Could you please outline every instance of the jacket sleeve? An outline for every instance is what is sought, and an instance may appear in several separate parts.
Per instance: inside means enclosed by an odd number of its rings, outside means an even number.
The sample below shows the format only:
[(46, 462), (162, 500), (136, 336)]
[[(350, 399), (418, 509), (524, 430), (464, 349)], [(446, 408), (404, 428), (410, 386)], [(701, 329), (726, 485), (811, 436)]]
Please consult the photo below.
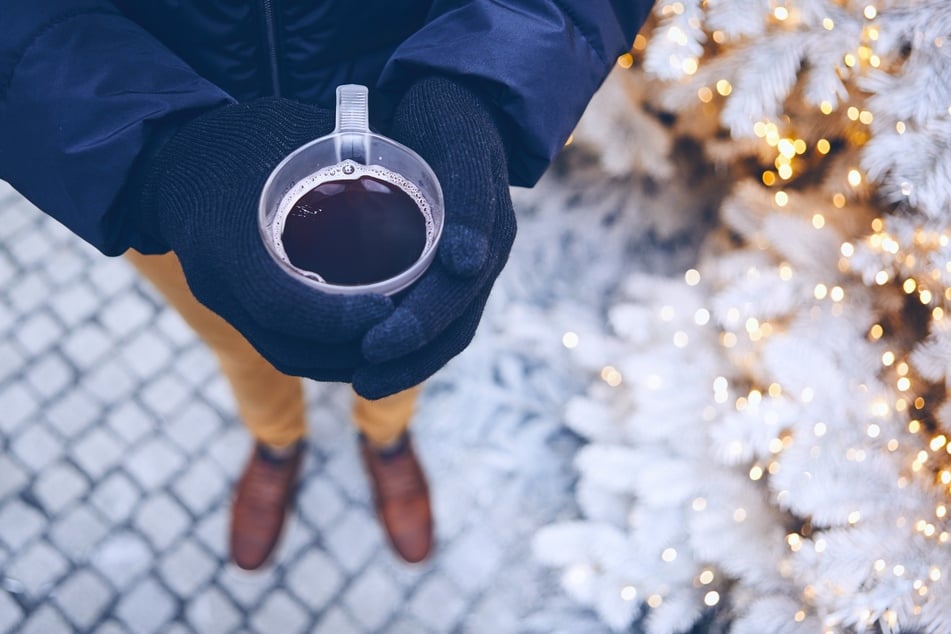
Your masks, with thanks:
[(618, 56), (629, 50), (637, 32), (647, 17), (654, 0), (436, 0), (426, 25), (398, 47), (381, 74), (381, 89), (400, 93), (416, 78), (426, 74), (446, 74), (466, 81), (497, 107), (508, 153), (511, 184), (533, 186), (562, 147), (588, 103), (613, 66)]
[(133, 246), (148, 253), (163, 249), (139, 232), (135, 209), (120, 209), (117, 200), (138, 156), (147, 150), (147, 141), (170, 122), (228, 103), (232, 98), (204, 79), (138, 25), (127, 19), (108, 0), (0, 0), (0, 176), (45, 212), (106, 254), (115, 255)]

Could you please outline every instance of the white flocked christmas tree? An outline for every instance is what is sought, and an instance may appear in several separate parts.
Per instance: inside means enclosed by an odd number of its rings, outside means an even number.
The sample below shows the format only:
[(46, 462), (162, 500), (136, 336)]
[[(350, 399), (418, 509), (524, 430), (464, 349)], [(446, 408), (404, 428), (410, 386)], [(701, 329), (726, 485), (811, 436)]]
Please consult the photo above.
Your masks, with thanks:
[[(596, 148), (611, 175), (644, 175), (687, 189), (692, 183), (666, 159), (674, 138), (690, 138), (729, 189), (693, 268), (675, 279), (637, 273), (621, 281), (604, 329), (564, 333), (565, 354), (593, 378), (589, 390), (569, 401), (565, 423), (587, 441), (577, 454), (579, 519), (548, 526), (537, 535), (533, 548), (539, 560), (561, 571), (564, 591), (595, 610), (608, 627), (623, 632), (635, 622), (649, 634), (687, 632), (713, 613), (718, 627), (734, 633), (951, 632), (951, 402), (945, 394), (951, 380), (951, 28), (951, 3), (947, 0), (663, 0), (576, 131), (574, 143)], [(669, 210), (653, 223), (676, 232), (690, 222)]]

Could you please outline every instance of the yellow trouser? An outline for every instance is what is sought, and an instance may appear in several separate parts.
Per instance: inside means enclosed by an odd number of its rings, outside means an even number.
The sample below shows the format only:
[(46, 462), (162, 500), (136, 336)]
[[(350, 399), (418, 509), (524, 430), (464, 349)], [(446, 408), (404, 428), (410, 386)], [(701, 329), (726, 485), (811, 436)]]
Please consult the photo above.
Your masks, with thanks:
[[(199, 303), (190, 292), (178, 260), (172, 253), (158, 256), (146, 256), (130, 249), (126, 257), (160, 292), (209, 346), (218, 358), (222, 370), (231, 385), (241, 417), (256, 440), (275, 447), (286, 446), (304, 437), (307, 430), (301, 379), (280, 373), (253, 348), (242, 335), (222, 318)], [(371, 401), (354, 394), (355, 401), (353, 415), (354, 424), (372, 443), (387, 444), (397, 439), (409, 425), (419, 390), (418, 386), (382, 399)]]

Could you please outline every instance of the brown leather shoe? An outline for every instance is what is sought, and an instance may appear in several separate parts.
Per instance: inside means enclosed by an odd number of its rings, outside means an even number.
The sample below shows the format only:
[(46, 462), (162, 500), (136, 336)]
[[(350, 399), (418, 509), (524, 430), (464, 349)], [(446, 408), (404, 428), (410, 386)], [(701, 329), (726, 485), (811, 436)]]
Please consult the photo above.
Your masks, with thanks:
[(293, 446), (287, 454), (272, 451), (262, 444), (255, 445), (241, 478), (236, 486), (232, 509), (230, 540), (231, 558), (238, 567), (247, 570), (255, 570), (261, 567), (270, 557), (280, 537), (287, 513), (292, 504), (294, 491), (304, 452), (305, 442), (301, 441)]
[(393, 447), (382, 450), (375, 449), (361, 436), (361, 453), (365, 467), (370, 479), (375, 508), (390, 544), (399, 556), (409, 563), (419, 563), (429, 556), (433, 547), (433, 525), (427, 481), (413, 450), (409, 434), (404, 434)]

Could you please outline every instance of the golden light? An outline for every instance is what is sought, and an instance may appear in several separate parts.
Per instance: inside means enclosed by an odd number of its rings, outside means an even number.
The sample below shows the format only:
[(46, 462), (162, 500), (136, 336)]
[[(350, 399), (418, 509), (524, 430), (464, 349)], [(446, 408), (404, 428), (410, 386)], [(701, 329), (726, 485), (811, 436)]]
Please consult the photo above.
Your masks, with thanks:
[(774, 197), (775, 202), (779, 207), (783, 207), (787, 205), (789, 201), (789, 198), (785, 191), (777, 191)]
[(823, 138), (818, 140), (816, 144), (816, 148), (819, 153), (824, 155), (829, 153), (831, 146), (830, 142), (827, 139)]
[(716, 89), (718, 93), (722, 96), (727, 96), (731, 94), (732, 90), (732, 85), (727, 79), (721, 79), (716, 82)]
[(763, 172), (762, 179), (763, 183), (767, 186), (772, 186), (776, 181), (776, 173), (772, 171), (768, 170)]
[(850, 169), (847, 177), (849, 184), (853, 187), (857, 187), (861, 184), (862, 180), (862, 176), (860, 172), (856, 169)]
[(819, 108), (821, 113), (825, 115), (831, 114), (833, 110), (833, 106), (831, 102), (827, 101), (821, 101)]
[(833, 19), (827, 17), (822, 20), (822, 25), (826, 30), (830, 30), (830, 31), (834, 29), (834, 23)]
[(628, 69), (632, 67), (634, 60), (633, 55), (626, 53), (618, 57), (617, 61), (617, 65), (624, 69)]
[(713, 92), (709, 87), (703, 86), (698, 91), (698, 97), (700, 101), (704, 103), (708, 103), (712, 101), (713, 97)]
[(789, 16), (789, 12), (787, 8), (783, 6), (778, 6), (774, 9), (773, 14), (776, 19), (780, 21), (785, 21)]

